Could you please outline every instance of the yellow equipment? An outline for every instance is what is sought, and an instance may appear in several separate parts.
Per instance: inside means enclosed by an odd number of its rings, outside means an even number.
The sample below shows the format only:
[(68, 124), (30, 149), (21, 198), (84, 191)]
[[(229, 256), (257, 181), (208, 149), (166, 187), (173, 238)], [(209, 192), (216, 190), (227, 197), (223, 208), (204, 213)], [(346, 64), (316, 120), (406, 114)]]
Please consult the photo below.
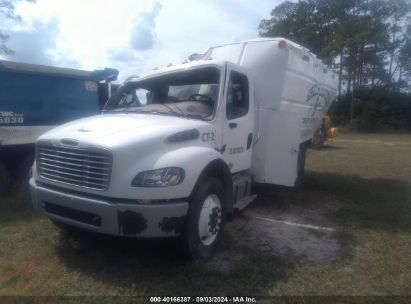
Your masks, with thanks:
[(336, 137), (338, 133), (338, 128), (332, 127), (331, 126), (331, 122), (332, 122), (330, 117), (325, 115), (322, 121), (321, 127), (316, 131), (312, 139), (312, 143), (313, 145), (322, 146), (324, 145), (327, 139)]

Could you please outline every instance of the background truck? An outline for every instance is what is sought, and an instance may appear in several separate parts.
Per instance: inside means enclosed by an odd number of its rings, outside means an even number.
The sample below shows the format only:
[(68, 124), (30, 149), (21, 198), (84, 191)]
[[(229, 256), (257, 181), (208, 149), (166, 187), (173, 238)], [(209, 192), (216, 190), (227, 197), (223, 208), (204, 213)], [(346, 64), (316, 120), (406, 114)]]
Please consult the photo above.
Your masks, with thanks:
[(320, 126), (323, 114), (327, 111), (337, 92), (337, 76), (308, 50), (290, 41), (280, 38), (270, 38), (214, 47), (195, 61), (150, 72), (139, 78), (132, 78), (116, 90), (109, 100), (102, 115), (74, 121), (51, 130), (39, 138), (36, 145), (36, 160), (30, 185), (33, 205), (64, 230), (75, 227), (108, 234), (132, 237), (160, 237), (179, 236), (187, 255), (193, 258), (207, 258), (213, 255), (221, 237), (226, 220), (231, 218), (235, 209), (242, 209), (256, 198), (252, 185), (259, 183), (294, 186), (302, 176), (306, 150), (314, 133)]
[(34, 141), (44, 132), (58, 125), (78, 118), (98, 114), (107, 100), (110, 92), (110, 81), (115, 80), (118, 74), (117, 70), (111, 69), (97, 70), (92, 72), (79, 70), (27, 64), (0, 60), (0, 192), (5, 190), (12, 179), (28, 180), (28, 172), (34, 162)]

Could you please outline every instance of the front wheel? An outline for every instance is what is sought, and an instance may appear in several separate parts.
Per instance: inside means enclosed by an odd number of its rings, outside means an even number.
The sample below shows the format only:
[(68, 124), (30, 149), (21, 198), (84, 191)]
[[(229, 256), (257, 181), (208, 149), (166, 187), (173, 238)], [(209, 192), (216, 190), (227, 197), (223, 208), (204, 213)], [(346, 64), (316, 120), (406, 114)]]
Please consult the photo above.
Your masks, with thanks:
[(208, 178), (198, 188), (192, 200), (188, 216), (188, 220), (183, 235), (182, 234), (185, 249), (187, 256), (192, 259), (205, 259), (210, 258), (214, 254), (221, 239), (225, 225), (224, 192), (222, 185), (216, 178)]

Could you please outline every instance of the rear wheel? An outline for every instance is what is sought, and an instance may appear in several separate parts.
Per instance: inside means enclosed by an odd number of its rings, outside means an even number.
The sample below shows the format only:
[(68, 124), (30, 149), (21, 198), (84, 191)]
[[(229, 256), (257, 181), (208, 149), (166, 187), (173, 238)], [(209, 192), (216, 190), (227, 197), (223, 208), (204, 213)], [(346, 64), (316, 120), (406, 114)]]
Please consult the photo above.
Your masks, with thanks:
[(217, 248), (222, 236), (225, 224), (224, 195), (224, 191), (220, 182), (214, 178), (208, 178), (200, 185), (193, 198), (190, 208), (187, 222), (183, 236), (182, 234), (185, 249), (187, 256), (192, 259), (206, 259), (212, 257)]

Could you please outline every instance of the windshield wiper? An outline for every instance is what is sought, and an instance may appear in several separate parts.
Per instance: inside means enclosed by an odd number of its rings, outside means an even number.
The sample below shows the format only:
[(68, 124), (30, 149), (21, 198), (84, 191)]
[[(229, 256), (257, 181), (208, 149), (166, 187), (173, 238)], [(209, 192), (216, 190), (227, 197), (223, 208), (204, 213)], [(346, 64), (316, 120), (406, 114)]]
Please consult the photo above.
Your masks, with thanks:
[(158, 114), (166, 114), (168, 113), (158, 111), (156, 110), (143, 109), (134, 107), (135, 108), (128, 109), (128, 112), (147, 113)]
[[(167, 105), (168, 104), (158, 103), (161, 105), (165, 107), (172, 113), (176, 115), (180, 115), (181, 114), (177, 112)], [(185, 113), (183, 112), (178, 108), (182, 115), (183, 114)]]
[(116, 109), (107, 110), (103, 110), (103, 113), (133, 113), (131, 112), (144, 113), (158, 114), (167, 115), (173, 115), (190, 119), (199, 119), (204, 120), (205, 116), (198, 114), (182, 112), (180, 108), (181, 113), (174, 110), (172, 108), (165, 104), (160, 104), (162, 105), (169, 110), (169, 112), (165, 112), (154, 110), (143, 109), (138, 107), (124, 107)]
[(202, 120), (207, 116), (204, 116), (200, 114), (189, 113), (185, 113), (181, 115), (185, 117), (185, 118), (194, 119), (198, 119)]
[(178, 111), (182, 114), (185, 115), (186, 113), (178, 106), (176, 102), (172, 101), (171, 100), (171, 104), (173, 104)]
[(180, 114), (186, 118), (198, 119), (203, 120), (211, 115), (212, 114), (208, 115), (205, 116), (200, 114), (190, 113), (185, 112), (178, 106), (176, 102), (171, 100), (171, 103), (182, 113)]
[(174, 110), (167, 104), (160, 103), (165, 107), (173, 114), (180, 117), (191, 118), (200, 119), (204, 119), (204, 116), (203, 116), (199, 114), (187, 113), (182, 110), (175, 102), (171, 102), (171, 104), (173, 104), (179, 112), (178, 112)]
[(121, 112), (125, 110), (126, 110), (125, 106), (124, 108), (108, 109), (103, 109), (102, 111), (103, 115), (105, 113), (116, 113)]
[(145, 109), (141, 109), (136, 107), (123, 107), (121, 108), (106, 110), (101, 111), (104, 113), (119, 113), (126, 112), (124, 113), (134, 112), (151, 113), (157, 113), (158, 111), (149, 110)]

